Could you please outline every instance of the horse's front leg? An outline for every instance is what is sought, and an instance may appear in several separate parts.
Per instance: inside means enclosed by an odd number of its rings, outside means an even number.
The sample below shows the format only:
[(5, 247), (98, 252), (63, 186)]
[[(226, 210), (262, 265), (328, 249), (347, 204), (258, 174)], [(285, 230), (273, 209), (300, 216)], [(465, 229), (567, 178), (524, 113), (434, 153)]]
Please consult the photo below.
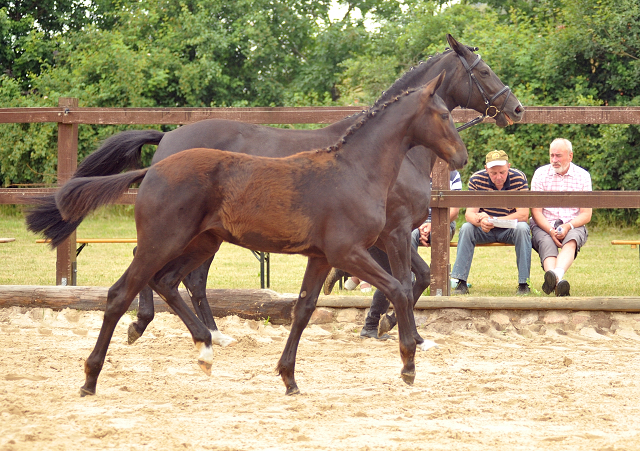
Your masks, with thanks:
[[(422, 258), (416, 250), (412, 246), (411, 251), (411, 270), (415, 276), (415, 281), (413, 284), (413, 308), (430, 283), (430, 269), (428, 265)], [(382, 315), (378, 325), (378, 334), (381, 335), (392, 329), (398, 323), (394, 311), (390, 314)], [(428, 340), (424, 340), (418, 333), (416, 327), (415, 337), (419, 349), (424, 351), (436, 346), (436, 343)]]
[(399, 281), (389, 274), (374, 260), (366, 249), (353, 248), (347, 252), (336, 254), (331, 260), (332, 265), (344, 269), (362, 280), (366, 280), (381, 290), (393, 305), (398, 321), (399, 342), (400, 352), (403, 363), (401, 374), (402, 379), (408, 384), (412, 384), (415, 378), (415, 359), (416, 343), (413, 333), (415, 329), (415, 323), (409, 317), (411, 306), (409, 300), (411, 291), (409, 287), (403, 287)]
[(207, 326), (211, 333), (213, 343), (224, 347), (236, 341), (231, 337), (220, 332), (216, 324), (208, 301), (206, 295), (206, 288), (207, 278), (214, 255), (192, 272), (191, 272), (184, 278), (183, 282), (190, 296), (197, 317)]
[(292, 327), (285, 348), (277, 365), (277, 370), (282, 378), (286, 388), (286, 395), (298, 394), (300, 392), (295, 380), (295, 364), (297, 351), (300, 338), (304, 329), (307, 325), (316, 305), (317, 299), (324, 282), (331, 268), (324, 257), (309, 257), (299, 296), (293, 308), (292, 317)]

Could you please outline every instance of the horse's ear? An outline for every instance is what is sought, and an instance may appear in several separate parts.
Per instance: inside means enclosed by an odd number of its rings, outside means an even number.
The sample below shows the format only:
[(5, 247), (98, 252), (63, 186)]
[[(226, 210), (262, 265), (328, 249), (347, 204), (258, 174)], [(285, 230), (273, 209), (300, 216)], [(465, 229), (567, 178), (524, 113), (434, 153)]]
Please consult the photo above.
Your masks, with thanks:
[(443, 70), (438, 76), (427, 83), (424, 88), (422, 92), (421, 98), (424, 100), (431, 97), (436, 93), (445, 77), (446, 73), (446, 70)]
[(450, 47), (459, 55), (464, 56), (464, 50), (466, 50), (465, 46), (461, 45), (458, 41), (453, 38), (451, 34), (447, 34), (447, 40)]

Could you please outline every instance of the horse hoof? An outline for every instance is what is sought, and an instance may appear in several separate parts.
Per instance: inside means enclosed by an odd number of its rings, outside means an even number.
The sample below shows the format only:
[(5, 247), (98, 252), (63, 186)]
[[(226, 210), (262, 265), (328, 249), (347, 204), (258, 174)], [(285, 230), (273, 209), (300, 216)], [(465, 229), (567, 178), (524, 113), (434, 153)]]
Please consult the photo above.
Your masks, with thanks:
[(83, 397), (87, 396), (91, 396), (95, 395), (95, 391), (91, 391), (83, 387), (80, 390), (80, 396)]
[(380, 337), (391, 330), (396, 325), (397, 321), (394, 317), (385, 314), (379, 319), (378, 330), (378, 337)]
[(300, 391), (296, 384), (295, 386), (289, 387), (287, 388), (286, 393), (287, 396), (300, 394)]
[(208, 363), (202, 360), (198, 360), (198, 364), (202, 370), (207, 376), (211, 376), (211, 372), (212, 364), (210, 363)]
[(134, 325), (134, 323), (131, 323), (128, 328), (128, 344), (130, 345), (134, 343), (141, 337), (141, 335), (136, 329)]
[(401, 373), (402, 380), (408, 385), (413, 385), (413, 384), (415, 380), (415, 372), (412, 372), (408, 373)]

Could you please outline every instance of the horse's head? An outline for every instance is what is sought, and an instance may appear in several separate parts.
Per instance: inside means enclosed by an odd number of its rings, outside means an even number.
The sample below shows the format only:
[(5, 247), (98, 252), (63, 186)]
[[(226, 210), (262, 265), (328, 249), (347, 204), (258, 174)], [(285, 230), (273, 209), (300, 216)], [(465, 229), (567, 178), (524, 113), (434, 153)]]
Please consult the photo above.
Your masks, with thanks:
[(433, 151), (441, 158), (447, 162), (452, 169), (460, 169), (467, 163), (468, 155), (466, 147), (459, 135), (454, 123), (450, 112), (442, 98), (436, 94), (445, 77), (446, 71), (442, 71), (440, 75), (425, 85), (420, 92), (420, 113), (413, 123), (411, 140), (414, 144), (424, 146)]
[[(466, 46), (461, 44), (448, 34), (447, 39), (450, 46), (457, 56), (463, 70), (457, 70), (449, 84), (457, 87), (455, 92), (449, 91), (451, 96), (455, 96), (457, 104), (464, 108), (472, 108), (484, 115), (494, 118), (498, 126), (503, 127), (523, 120), (524, 108), (508, 87), (504, 85), (488, 65), (482, 61), (481, 57), (473, 52)], [(463, 85), (467, 86), (467, 90), (461, 89)]]

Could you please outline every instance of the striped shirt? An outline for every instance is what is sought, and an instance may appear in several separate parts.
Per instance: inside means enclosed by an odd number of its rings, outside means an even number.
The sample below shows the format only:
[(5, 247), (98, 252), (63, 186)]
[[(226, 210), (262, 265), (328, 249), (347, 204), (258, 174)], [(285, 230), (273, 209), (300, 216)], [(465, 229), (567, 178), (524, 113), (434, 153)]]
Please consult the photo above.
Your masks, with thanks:
[[(502, 188), (502, 191), (524, 191), (528, 190), (528, 185), (526, 175), (518, 169), (510, 168), (507, 178)], [(477, 172), (472, 175), (469, 182), (469, 191), (498, 191), (497, 187), (491, 180), (486, 169)], [(506, 216), (515, 212), (515, 208), (510, 209), (506, 208), (480, 208), (480, 212), (484, 212), (493, 217), (501, 217)]]
[[(570, 162), (570, 167), (566, 174), (562, 175), (557, 174), (550, 164), (541, 167), (536, 170), (532, 178), (531, 187), (531, 191), (592, 191), (592, 184), (590, 174), (584, 169)], [(560, 218), (565, 224), (573, 219), (579, 214), (580, 208), (543, 208), (542, 212), (546, 219), (552, 222)]]

